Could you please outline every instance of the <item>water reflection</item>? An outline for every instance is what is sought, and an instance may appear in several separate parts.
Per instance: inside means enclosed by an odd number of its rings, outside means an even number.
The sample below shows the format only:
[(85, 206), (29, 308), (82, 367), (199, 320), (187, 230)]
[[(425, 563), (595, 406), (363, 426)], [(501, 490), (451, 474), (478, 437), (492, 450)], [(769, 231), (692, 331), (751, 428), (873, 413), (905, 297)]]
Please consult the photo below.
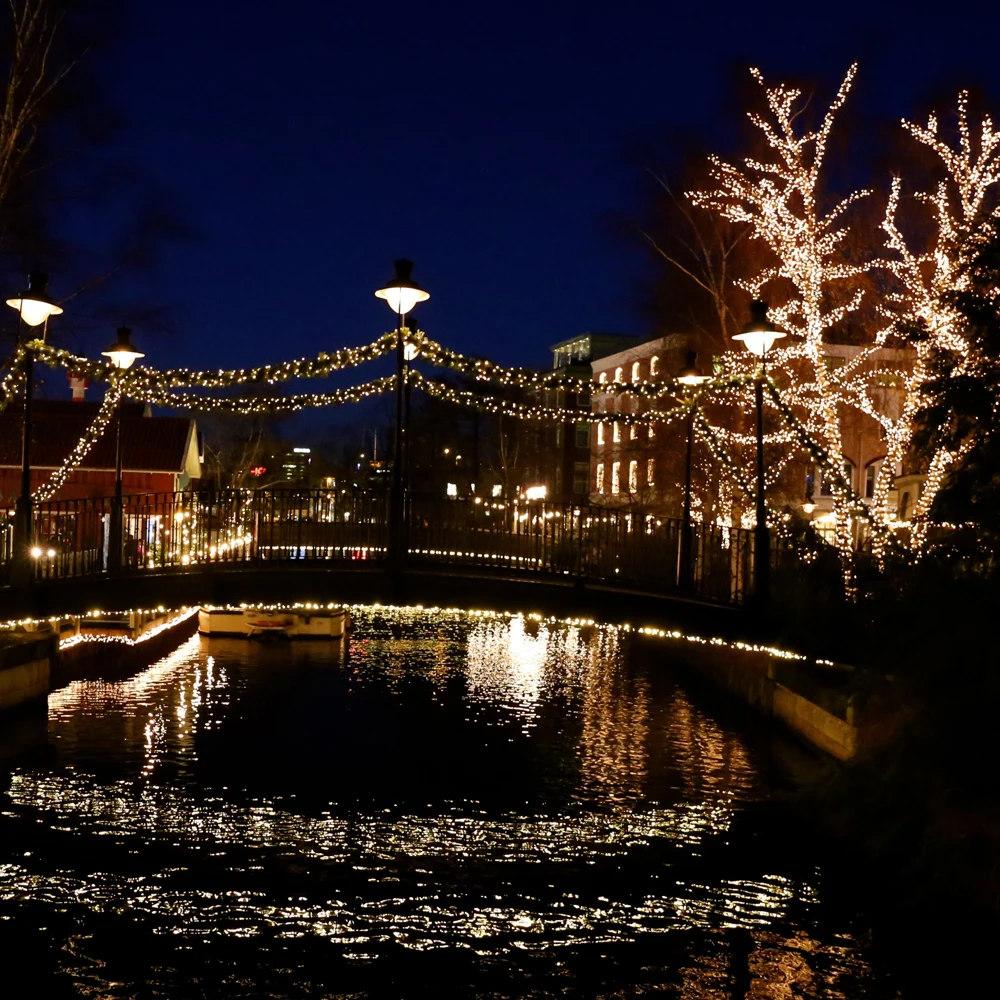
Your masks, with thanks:
[[(47, 926), (57, 912), (73, 915), (56, 965), (82, 993), (139, 997), (149, 984), (129, 966), (123, 935), (157, 956), (167, 982), (181, 990), (186, 951), (201, 943), (199, 974), (210, 977), (213, 995), (241, 995), (233, 964), (255, 969), (251, 977), (273, 996), (296, 995), (288, 977), (318, 990), (330, 958), (318, 962), (309, 942), (323, 942), (355, 971), (335, 973), (339, 990), (367, 988), (405, 955), (451, 955), (438, 977), (468, 977), (459, 995), (546, 995), (551, 976), (565, 995), (593, 995), (589, 963), (614, 946), (605, 971), (622, 989), (640, 991), (640, 982), (692, 996), (859, 996), (869, 969), (848, 931), (824, 921), (815, 868), (763, 864), (752, 821), (762, 785), (746, 746), (699, 710), (667, 675), (633, 667), (615, 630), (559, 626), (527, 618), (415, 612), (360, 613), (349, 656), (336, 644), (271, 646), (193, 638), (155, 666), (126, 681), (74, 683), (50, 698), (47, 741), (55, 756), (48, 767), (14, 771), (0, 825), (11, 850), (0, 858), (0, 915)], [(525, 955), (552, 956), (502, 994), (496, 976), (521, 976)]]

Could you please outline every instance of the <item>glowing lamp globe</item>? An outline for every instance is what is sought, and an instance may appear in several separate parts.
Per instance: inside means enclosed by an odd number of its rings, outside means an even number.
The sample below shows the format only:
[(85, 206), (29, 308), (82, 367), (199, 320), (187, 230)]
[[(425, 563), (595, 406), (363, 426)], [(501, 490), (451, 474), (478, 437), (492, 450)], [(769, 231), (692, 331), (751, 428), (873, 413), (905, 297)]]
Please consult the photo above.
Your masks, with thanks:
[(413, 362), (419, 354), (419, 347), (412, 343), (407, 342), (404, 346), (404, 357), (407, 362)]
[(29, 274), (27, 288), (13, 297), (6, 300), (7, 305), (19, 312), (20, 317), (25, 324), (32, 327), (42, 325), (49, 316), (63, 314), (63, 309), (52, 301), (47, 292), (48, 276), (40, 271)]
[(408, 260), (396, 260), (394, 264), (394, 278), (386, 286), (375, 291), (375, 296), (385, 301), (394, 312), (401, 316), (410, 312), (415, 305), (429, 299), (429, 294), (413, 281), (412, 276), (413, 263)]
[(697, 356), (696, 352), (686, 352), (685, 365), (677, 377), (677, 381), (685, 385), (695, 387), (711, 380), (711, 376), (701, 374), (697, 366)]
[(783, 338), (788, 335), (783, 331), (779, 330), (768, 318), (767, 314), (768, 304), (762, 301), (753, 301), (750, 305), (751, 319), (733, 339), (743, 342), (745, 347), (757, 356), (764, 357), (769, 351), (776, 340)]
[(117, 330), (117, 341), (106, 350), (102, 352), (103, 356), (109, 357), (112, 366), (120, 370), (128, 369), (138, 358), (146, 357), (144, 353), (137, 351), (131, 342), (131, 329), (123, 327)]

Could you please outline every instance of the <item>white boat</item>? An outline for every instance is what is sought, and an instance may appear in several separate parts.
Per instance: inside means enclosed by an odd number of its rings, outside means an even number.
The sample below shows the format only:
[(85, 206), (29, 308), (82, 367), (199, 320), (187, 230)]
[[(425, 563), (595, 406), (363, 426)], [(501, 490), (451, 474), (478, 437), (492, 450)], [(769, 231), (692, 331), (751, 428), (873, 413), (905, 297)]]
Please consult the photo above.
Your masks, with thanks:
[(202, 606), (199, 610), (199, 633), (209, 636), (241, 636), (249, 638), (272, 636), (291, 638), (319, 638), (342, 639), (350, 622), (347, 608), (338, 607), (330, 609), (278, 608), (251, 608)]

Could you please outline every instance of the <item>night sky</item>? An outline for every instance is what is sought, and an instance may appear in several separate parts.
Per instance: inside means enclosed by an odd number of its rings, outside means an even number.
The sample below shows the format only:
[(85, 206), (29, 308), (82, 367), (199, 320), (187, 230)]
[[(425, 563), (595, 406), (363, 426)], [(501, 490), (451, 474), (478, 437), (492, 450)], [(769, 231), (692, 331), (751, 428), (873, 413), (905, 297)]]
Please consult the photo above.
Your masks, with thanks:
[[(914, 5), (833, 4), (517, 3), (506, 4), (310, 2), (281, 5), (250, 0), (145, 0), (131, 8), (121, 37), (106, 55), (112, 98), (128, 121), (117, 141), (134, 166), (167, 192), (199, 240), (170, 247), (159, 268), (145, 277), (142, 293), (173, 306), (175, 334), (143, 338), (156, 365), (227, 366), (265, 362), (368, 341), (392, 326), (392, 315), (371, 293), (389, 276), (394, 256), (409, 256), (432, 299), (418, 313), (422, 326), (443, 343), (507, 363), (544, 365), (549, 344), (587, 329), (647, 334), (635, 306), (635, 281), (642, 259), (613, 233), (607, 217), (634, 209), (638, 179), (624, 152), (636, 133), (683, 130), (705, 135), (706, 151), (730, 141), (737, 112), (728, 89), (737, 66), (758, 65), (771, 80), (798, 73), (835, 83), (852, 59), (862, 61), (854, 98), (872, 115), (892, 120), (921, 110), (924, 96), (966, 82), (1000, 94), (995, 7), (967, 5), (944, 21), (916, 18)], [(972, 31), (969, 18), (986, 18)]]

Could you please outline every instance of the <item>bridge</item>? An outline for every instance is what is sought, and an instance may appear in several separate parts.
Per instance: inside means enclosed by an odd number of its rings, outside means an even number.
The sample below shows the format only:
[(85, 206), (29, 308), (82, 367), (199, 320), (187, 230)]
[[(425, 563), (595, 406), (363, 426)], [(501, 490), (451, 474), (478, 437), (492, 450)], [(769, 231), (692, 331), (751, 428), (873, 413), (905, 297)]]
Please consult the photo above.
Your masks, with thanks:
[[(82, 612), (92, 609), (239, 601), (342, 600), (459, 605), (473, 598), (519, 611), (539, 599), (548, 609), (569, 611), (595, 606), (617, 617), (682, 601), (685, 619), (737, 620), (739, 609), (753, 603), (754, 532), (682, 521), (632, 509), (495, 498), (447, 499), (408, 495), (400, 518), (392, 519), (386, 493), (304, 489), (261, 489), (146, 494), (44, 502), (34, 505), (31, 563), (18, 575), (10, 523), (0, 532), (0, 551), (6, 584), (0, 596), (0, 611), (9, 617)], [(773, 565), (783, 553), (780, 542), (768, 553)]]

